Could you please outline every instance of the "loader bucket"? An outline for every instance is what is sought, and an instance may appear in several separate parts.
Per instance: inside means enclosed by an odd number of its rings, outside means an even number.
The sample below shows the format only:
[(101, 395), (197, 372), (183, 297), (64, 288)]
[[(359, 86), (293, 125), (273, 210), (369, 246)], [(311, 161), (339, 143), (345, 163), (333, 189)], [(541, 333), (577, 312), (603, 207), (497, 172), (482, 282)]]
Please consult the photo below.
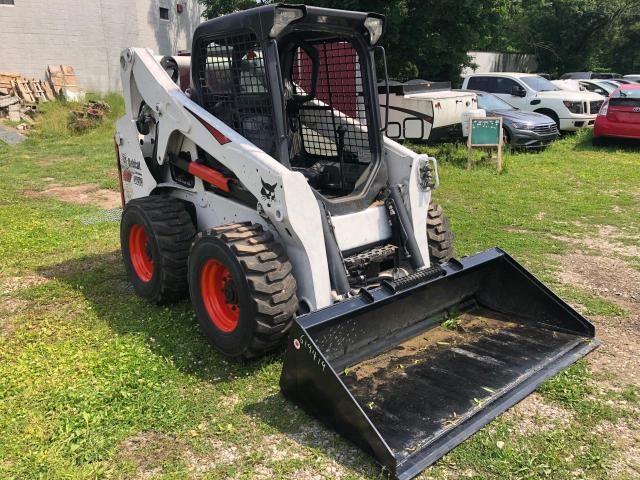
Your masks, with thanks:
[(287, 349), (280, 384), (285, 396), (371, 454), (399, 479), (410, 479), (500, 414), (532, 392), (538, 385), (598, 346), (593, 326), (506, 253), (497, 248), (476, 255), (425, 270), (406, 278), (360, 294), (333, 306), (296, 318)]

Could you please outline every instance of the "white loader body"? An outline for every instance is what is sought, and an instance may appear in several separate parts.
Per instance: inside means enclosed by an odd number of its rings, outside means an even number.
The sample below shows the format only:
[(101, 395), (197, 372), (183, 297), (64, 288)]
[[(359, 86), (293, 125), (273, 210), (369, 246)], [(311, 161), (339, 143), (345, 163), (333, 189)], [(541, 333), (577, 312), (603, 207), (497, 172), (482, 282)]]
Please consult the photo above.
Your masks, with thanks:
[[(169, 194), (189, 202), (195, 206), (198, 231), (221, 225), (246, 220), (257, 223), (274, 232), (286, 248), (298, 285), (298, 297), (311, 311), (331, 305), (335, 297), (332, 293), (325, 246), (322, 231), (321, 212), (312, 189), (301, 173), (290, 170), (190, 99), (172, 80), (149, 49), (131, 48), (124, 51), (121, 58), (122, 76), (126, 113), (117, 123), (116, 136), (125, 202), (148, 196), (158, 189), (166, 189)], [(196, 177), (193, 189), (181, 186), (170, 180), (157, 182), (150, 172), (144, 157), (149, 155), (154, 146), (150, 139), (139, 133), (136, 124), (142, 101), (151, 108), (161, 124), (155, 140), (156, 161), (161, 165), (166, 162), (168, 153), (173, 150), (188, 151), (193, 158), (198, 158), (198, 146), (236, 174), (240, 183), (259, 200), (257, 209), (253, 210), (233, 200), (206, 190), (201, 179)], [(431, 198), (431, 189), (419, 186), (419, 169), (426, 161), (435, 172), (435, 159), (415, 153), (390, 139), (384, 138), (384, 162), (392, 185), (401, 185), (405, 203), (410, 214), (415, 237), (426, 266), (430, 266), (426, 235), (426, 214)], [(339, 250), (346, 251), (385, 240), (392, 235), (386, 208), (378, 203), (361, 211), (331, 218)], [(277, 186), (265, 196), (264, 183)], [(212, 134), (207, 125), (219, 133), (218, 137), (227, 139), (222, 143)], [(352, 128), (355, 122), (343, 115)]]

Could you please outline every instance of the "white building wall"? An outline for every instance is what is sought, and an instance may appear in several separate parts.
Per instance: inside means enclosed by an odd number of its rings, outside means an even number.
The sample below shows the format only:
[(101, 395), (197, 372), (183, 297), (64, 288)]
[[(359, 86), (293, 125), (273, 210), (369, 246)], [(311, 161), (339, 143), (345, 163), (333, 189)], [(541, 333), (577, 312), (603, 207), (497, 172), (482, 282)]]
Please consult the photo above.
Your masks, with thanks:
[(517, 53), (513, 54), (494, 52), (469, 51), (468, 54), (472, 63), (478, 66), (474, 69), (468, 67), (463, 70), (462, 76), (469, 75), (473, 73), (508, 72), (535, 72), (537, 68), (537, 63), (535, 55), (531, 54)]
[[(161, 55), (174, 54), (181, 50), (190, 50), (193, 31), (200, 22), (202, 9), (197, 0), (15, 0), (15, 6), (0, 5), (0, 72), (17, 72), (29, 78), (44, 78), (46, 66), (50, 64), (67, 64), (74, 67), (80, 86), (85, 90), (103, 92), (120, 90), (119, 63), (120, 51), (129, 46), (146, 47)], [(159, 7), (166, 7), (169, 11), (169, 20), (160, 20)], [(181, 15), (176, 12), (178, 2), (184, 7)]]

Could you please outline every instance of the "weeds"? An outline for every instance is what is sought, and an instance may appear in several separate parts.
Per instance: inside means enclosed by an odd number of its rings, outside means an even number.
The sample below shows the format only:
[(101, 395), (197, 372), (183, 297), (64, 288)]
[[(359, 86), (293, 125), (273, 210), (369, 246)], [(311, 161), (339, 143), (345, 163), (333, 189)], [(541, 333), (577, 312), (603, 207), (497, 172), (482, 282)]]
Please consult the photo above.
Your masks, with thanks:
[[(0, 302), (8, 313), (0, 335), (0, 478), (186, 478), (194, 476), (253, 478), (266, 471), (271, 478), (297, 478), (314, 475), (349, 478), (380, 478), (385, 475), (366, 457), (336, 435), (325, 430), (278, 394), (281, 359), (273, 356), (245, 364), (229, 363), (211, 348), (200, 334), (188, 301), (169, 307), (152, 306), (135, 297), (126, 279), (119, 253), (119, 228), (116, 222), (84, 224), (81, 219), (100, 212), (96, 207), (64, 203), (50, 198), (24, 196), (26, 190), (41, 190), (51, 183), (66, 185), (97, 183), (103, 188), (118, 189), (113, 146), (114, 121), (123, 114), (123, 100), (115, 94), (102, 98), (112, 106), (102, 125), (83, 133), (70, 132), (67, 120), (73, 105), (61, 102), (43, 104), (37, 126), (27, 141), (16, 147), (0, 146), (0, 284), (13, 286), (0, 292)], [(587, 131), (566, 137), (539, 154), (508, 152), (505, 156), (508, 169), (499, 176), (491, 166), (482, 164), (467, 173), (464, 146), (418, 147), (439, 158), (441, 186), (434, 194), (452, 221), (458, 255), (466, 255), (498, 244), (546, 281), (555, 281), (555, 266), (548, 261), (547, 253), (564, 253), (568, 247), (548, 234), (582, 234), (601, 224), (635, 229), (640, 215), (638, 153), (614, 147), (592, 149)], [(622, 408), (606, 403), (613, 398), (638, 404), (639, 391), (634, 387), (602, 394), (590, 387), (591, 375), (583, 361), (552, 379), (539, 389), (544, 399), (577, 413), (568, 426), (522, 435), (504, 418), (499, 418), (438, 462), (422, 478), (441, 478), (464, 475), (479, 479), (528, 478), (608, 478), (607, 463), (624, 452), (616, 451), (609, 438), (591, 433), (598, 421), (626, 418)], [(561, 291), (596, 314), (622, 316), (618, 307), (571, 288)], [(131, 454), (131, 445), (143, 438), (155, 438), (152, 449)]]

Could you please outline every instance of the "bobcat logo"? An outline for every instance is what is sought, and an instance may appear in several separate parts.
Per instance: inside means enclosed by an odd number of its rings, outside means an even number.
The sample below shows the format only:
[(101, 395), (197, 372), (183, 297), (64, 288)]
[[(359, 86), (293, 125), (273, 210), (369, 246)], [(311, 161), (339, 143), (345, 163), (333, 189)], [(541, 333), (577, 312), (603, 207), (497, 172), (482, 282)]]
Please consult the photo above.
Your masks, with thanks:
[(267, 206), (271, 206), (270, 202), (275, 200), (275, 190), (277, 186), (277, 183), (271, 184), (266, 183), (261, 177), (262, 186), (261, 193), (263, 200), (267, 202)]

